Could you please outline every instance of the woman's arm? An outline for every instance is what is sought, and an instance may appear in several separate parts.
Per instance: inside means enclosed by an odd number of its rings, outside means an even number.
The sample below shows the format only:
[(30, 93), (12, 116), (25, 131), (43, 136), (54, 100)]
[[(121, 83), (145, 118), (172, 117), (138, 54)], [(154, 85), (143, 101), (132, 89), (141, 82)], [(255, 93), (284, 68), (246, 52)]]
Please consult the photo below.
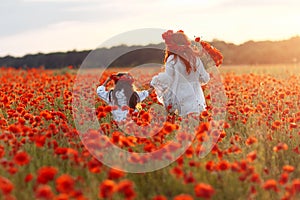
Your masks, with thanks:
[(209, 73), (205, 70), (203, 63), (200, 58), (197, 58), (197, 71), (199, 75), (199, 79), (202, 85), (207, 84), (209, 82), (210, 78), (210, 77)]

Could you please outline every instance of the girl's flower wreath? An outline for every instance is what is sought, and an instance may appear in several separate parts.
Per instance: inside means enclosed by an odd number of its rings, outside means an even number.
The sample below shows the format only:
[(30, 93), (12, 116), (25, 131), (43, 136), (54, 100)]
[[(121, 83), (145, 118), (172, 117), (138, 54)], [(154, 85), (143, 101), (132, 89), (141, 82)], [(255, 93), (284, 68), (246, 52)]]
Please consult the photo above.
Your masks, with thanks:
[(114, 73), (110, 75), (110, 79), (112, 79), (116, 84), (119, 80), (128, 82), (129, 84), (133, 84), (134, 80), (134, 79), (131, 74), (130, 74), (126, 72), (120, 72), (118, 73)]

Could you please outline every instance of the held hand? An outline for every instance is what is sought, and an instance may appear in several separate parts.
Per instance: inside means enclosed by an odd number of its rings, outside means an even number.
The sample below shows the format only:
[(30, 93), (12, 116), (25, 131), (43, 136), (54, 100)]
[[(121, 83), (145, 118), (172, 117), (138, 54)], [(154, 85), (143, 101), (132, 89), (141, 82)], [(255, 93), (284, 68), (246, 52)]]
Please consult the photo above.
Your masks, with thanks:
[(154, 88), (151, 84), (149, 90), (148, 88), (148, 93), (151, 94), (154, 89)]

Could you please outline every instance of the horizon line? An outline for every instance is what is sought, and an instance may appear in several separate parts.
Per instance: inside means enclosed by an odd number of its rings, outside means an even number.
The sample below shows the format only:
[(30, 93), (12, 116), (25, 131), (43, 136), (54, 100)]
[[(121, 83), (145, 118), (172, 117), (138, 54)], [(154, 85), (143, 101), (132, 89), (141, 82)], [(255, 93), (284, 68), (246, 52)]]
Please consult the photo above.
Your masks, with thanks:
[[(21, 55), (14, 55), (10, 53), (3, 55), (0, 54), (0, 58), (12, 57), (15, 58), (21, 58), (26, 56), (42, 54), (47, 55), (47, 54), (58, 53), (80, 52), (87, 51), (92, 51), (98, 49), (105, 48), (110, 49), (114, 47), (125, 46), (129, 47), (140, 46), (159, 45), (165, 42), (161, 42), (159, 43), (137, 44), (123, 44), (121, 43), (117, 45), (97, 47), (93, 49), (77, 49), (75, 48), (67, 50), (60, 50), (44, 52), (43, 51), (31, 52), (26, 53)], [(287, 41), (296, 38), (300, 38), (300, 34), (295, 34), (297, 35), (290, 36), (289, 38), (283, 39), (268, 39), (260, 40), (250, 39), (240, 43), (230, 42), (232, 41), (227, 41), (220, 39), (215, 38), (210, 41), (208, 41), (204, 40), (209, 43), (215, 42), (217, 41), (224, 42), (227, 44), (232, 44), (238, 46), (240, 46), (246, 43), (251, 42), (256, 42), (254, 43), (263, 42), (276, 42)]]

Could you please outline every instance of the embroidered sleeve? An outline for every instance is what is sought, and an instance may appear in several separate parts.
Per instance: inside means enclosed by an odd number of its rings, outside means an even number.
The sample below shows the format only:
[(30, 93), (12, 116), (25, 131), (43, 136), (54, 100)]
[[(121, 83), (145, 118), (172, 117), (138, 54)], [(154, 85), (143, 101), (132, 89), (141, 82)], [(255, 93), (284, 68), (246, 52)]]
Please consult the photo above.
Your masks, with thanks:
[(102, 85), (97, 88), (97, 92), (98, 96), (102, 99), (107, 103), (109, 103), (109, 93), (110, 92), (106, 91), (105, 86)]
[(170, 77), (166, 72), (162, 72), (152, 78), (152, 80), (150, 84), (152, 86), (155, 88), (155, 92), (157, 96), (158, 101), (162, 103), (163, 103), (163, 96), (165, 96), (165, 95), (170, 87), (170, 86), (172, 83), (172, 81)]
[(163, 92), (169, 88), (172, 83), (172, 79), (171, 78), (167, 73), (163, 72), (153, 77), (150, 83), (150, 85), (154, 87), (156, 91), (158, 90), (162, 92)]

